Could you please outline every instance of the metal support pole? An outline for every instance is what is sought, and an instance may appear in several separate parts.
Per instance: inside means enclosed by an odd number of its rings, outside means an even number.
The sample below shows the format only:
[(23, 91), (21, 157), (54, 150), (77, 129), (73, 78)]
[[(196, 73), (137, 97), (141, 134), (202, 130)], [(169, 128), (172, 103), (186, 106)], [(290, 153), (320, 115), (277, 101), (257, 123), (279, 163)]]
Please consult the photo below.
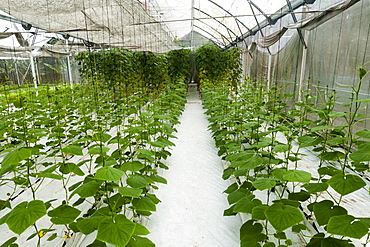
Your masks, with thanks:
[(30, 61), (32, 74), (32, 78), (34, 85), (35, 88), (39, 87), (37, 86), (38, 82), (37, 81), (37, 77), (35, 67), (34, 59), (31, 51), (30, 54)]
[(192, 0), (191, 5), (192, 3), (191, 10), (191, 39), (190, 43), (191, 51), (194, 52), (195, 48), (193, 47), (194, 45), (194, 21), (195, 11), (195, 7), (194, 3), (195, 4), (194, 0)]
[[(302, 31), (301, 38), (303, 40), (305, 40), (305, 43), (303, 43), (302, 52), (302, 57), (300, 74), (299, 83), (298, 102), (302, 101), (302, 96), (303, 92), (305, 89), (304, 85), (305, 83), (305, 72), (306, 68), (307, 52), (307, 44), (309, 35), (309, 31), (305, 30)], [(306, 7), (303, 7), (303, 12), (307, 11), (306, 10)], [(305, 18), (305, 14), (303, 14), (302, 19)]]
[(299, 81), (299, 87), (298, 98), (298, 102), (302, 101), (302, 94), (305, 89), (305, 72), (306, 68), (307, 50), (307, 44), (309, 33), (309, 31), (305, 31), (304, 30), (303, 35), (305, 38), (306, 42), (306, 46), (303, 46), (301, 66), (300, 76)]
[(272, 61), (272, 56), (273, 55), (269, 54), (268, 61), (268, 65), (267, 80), (267, 90), (270, 90), (271, 88), (271, 77)]
[(249, 63), (248, 58), (249, 60), (248, 53), (247, 47), (245, 50), (244, 48), (242, 53), (243, 59), (242, 58), (243, 73), (243, 79), (246, 79), (249, 75), (250, 74), (249, 67)]
[[(70, 60), (70, 55), (68, 55), (67, 58), (67, 64), (68, 74), (70, 86), (72, 87), (73, 82), (72, 75)], [(66, 46), (68, 52), (68, 39), (66, 39)]]
[(20, 81), (18, 68), (17, 61), (18, 60), (14, 59), (14, 63), (16, 72), (17, 82), (19, 86), (21, 85)]

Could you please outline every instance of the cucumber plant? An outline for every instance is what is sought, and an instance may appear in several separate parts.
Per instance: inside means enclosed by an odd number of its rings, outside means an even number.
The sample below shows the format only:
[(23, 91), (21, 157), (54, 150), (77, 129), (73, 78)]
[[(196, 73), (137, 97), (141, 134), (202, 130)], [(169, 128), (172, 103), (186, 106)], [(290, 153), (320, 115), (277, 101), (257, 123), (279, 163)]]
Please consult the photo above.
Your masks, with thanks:
[[(308, 246), (353, 246), (352, 239), (360, 239), (365, 247), (369, 242), (369, 219), (350, 214), (343, 199), (348, 195), (368, 188), (362, 175), (369, 172), (368, 130), (363, 130), (353, 133), (354, 125), (363, 120), (364, 116), (357, 113), (363, 104), (369, 103), (367, 99), (359, 99), (359, 92), (363, 78), (368, 74), (364, 68), (360, 68), (359, 84), (353, 87), (353, 92), (348, 109), (342, 112), (336, 111), (336, 94), (325, 90), (321, 93), (328, 99), (318, 106), (316, 98), (308, 89), (303, 102), (297, 102), (294, 107), (289, 107), (287, 99), (295, 95), (284, 94), (277, 86), (267, 91), (262, 83), (250, 80), (236, 90), (227, 82), (205, 80), (202, 95), (205, 107), (211, 123), (209, 128), (213, 133), (220, 155), (227, 164), (223, 174), (223, 179), (231, 179), (235, 182), (225, 190), (231, 207), (225, 210), (224, 215), (228, 216), (243, 213), (248, 215), (247, 220), (240, 228), (241, 246), (276, 246), (303, 245), (288, 238), (292, 232), (306, 237)], [(307, 150), (316, 154), (318, 159), (316, 168), (309, 167), (305, 164)], [(336, 124), (345, 122), (343, 126)]]
[[(132, 69), (124, 66), (128, 60), (134, 61), (135, 53), (113, 49), (108, 51), (85, 53), (79, 55), (82, 65), (81, 71), (85, 79), (85, 83), (71, 87), (60, 86), (21, 90), (14, 94), (7, 92), (1, 107), (0, 135), (3, 155), (0, 172), (0, 181), (4, 192), (1, 196), (1, 228), (15, 233), (2, 245), (15, 246), (26, 244), (30, 246), (39, 246), (74, 240), (76, 235), (94, 235), (96, 240), (88, 246), (112, 244), (116, 246), (155, 246), (146, 236), (149, 232), (141, 223), (142, 218), (150, 215), (160, 201), (154, 194), (157, 183), (166, 183), (166, 179), (158, 175), (158, 169), (168, 169), (163, 162), (170, 154), (169, 148), (174, 145), (169, 139), (176, 130), (174, 126), (184, 107), (186, 87), (182, 80), (170, 81), (167, 75), (167, 70), (161, 70), (163, 80), (155, 89), (135, 80), (143, 76), (133, 74)], [(112, 70), (110, 75), (107, 67), (113, 58), (117, 59), (119, 71)], [(104, 62), (96, 67), (95, 61)], [(56, 194), (49, 193), (50, 189), (54, 189)]]

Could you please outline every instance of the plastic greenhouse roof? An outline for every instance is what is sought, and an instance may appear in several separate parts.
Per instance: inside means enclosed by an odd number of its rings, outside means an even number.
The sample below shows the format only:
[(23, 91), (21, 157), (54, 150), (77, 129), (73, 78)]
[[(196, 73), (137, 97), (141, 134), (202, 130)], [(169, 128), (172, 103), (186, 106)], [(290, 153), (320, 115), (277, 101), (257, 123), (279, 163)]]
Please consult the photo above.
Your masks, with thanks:
[[(84, 46), (116, 46), (133, 50), (143, 51), (164, 52), (180, 48), (173, 41), (179, 39), (189, 39), (189, 34), (198, 33), (210, 39), (215, 43), (224, 46), (234, 45), (244, 37), (258, 33), (260, 29), (266, 26), (275, 24), (277, 19), (283, 15), (289, 14), (304, 4), (313, 4), (315, 0), (206, 0), (97, 0), (62, 0), (51, 2), (47, 0), (9, 0), (0, 2), (0, 10), (4, 11), (7, 15), (2, 15), (1, 19), (18, 20), (18, 24), (32, 29), (22, 31), (22, 35), (32, 32), (46, 31), (49, 37), (53, 34), (64, 34), (64, 38), (72, 37), (84, 40)], [(57, 53), (61, 51), (56, 48)]]
[(234, 0), (229, 1), (221, 0), (194, 0), (192, 11), (192, 1), (157, 0), (162, 12), (162, 17), (165, 22), (173, 32), (176, 37), (180, 38), (189, 33), (192, 29), (192, 19), (194, 19), (193, 25), (194, 30), (211, 39), (215, 42), (221, 44), (228, 44), (257, 25), (257, 21), (262, 22), (268, 16), (274, 13), (287, 4), (287, 0), (266, 0), (262, 1)]

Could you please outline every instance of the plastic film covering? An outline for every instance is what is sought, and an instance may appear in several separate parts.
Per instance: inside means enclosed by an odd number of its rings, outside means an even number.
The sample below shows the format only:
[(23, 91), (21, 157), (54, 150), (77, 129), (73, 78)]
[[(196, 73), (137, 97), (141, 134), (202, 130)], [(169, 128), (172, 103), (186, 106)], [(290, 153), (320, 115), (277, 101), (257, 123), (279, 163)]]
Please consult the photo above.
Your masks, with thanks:
[[(266, 0), (262, 1), (252, 0), (253, 1), (239, 0), (228, 1), (222, 0), (193, 0), (194, 4), (192, 7), (192, 1), (157, 0), (162, 16), (160, 16), (172, 32), (175, 37), (181, 38), (193, 31), (198, 32), (221, 46), (227, 45), (245, 33), (247, 33), (259, 22), (266, 20), (266, 17), (274, 13), (287, 4), (286, 0)], [(192, 19), (194, 25), (191, 24)]]
[[(163, 29), (162, 25), (154, 20), (144, 9), (140, 2), (133, 0), (73, 0), (75, 1), (64, 0), (51, 2), (46, 0), (28, 0), (22, 1), (10, 0), (0, 2), (0, 9), (15, 18), (30, 24), (44, 29), (66, 33), (74, 37), (80, 38), (95, 44), (116, 46), (128, 49), (142, 51), (165, 52), (178, 48), (172, 41), (172, 39), (167, 32)], [(137, 24), (143, 22), (152, 24), (144, 25)]]
[[(252, 45), (262, 38), (260, 34), (246, 38), (250, 54), (244, 57), (244, 70), (248, 76), (260, 79), (269, 86), (275, 85), (283, 89), (283, 93), (292, 93), (295, 97), (293, 101), (301, 100), (305, 90), (310, 90), (312, 95), (318, 96), (314, 103), (318, 105), (328, 100), (322, 91), (327, 91), (326, 95), (336, 94), (336, 100), (335, 111), (342, 111), (341, 106), (349, 103), (353, 92), (351, 87), (359, 84), (358, 67), (363, 66), (368, 69), (367, 64), (370, 60), (370, 14), (370, 0), (360, 0), (346, 8), (310, 30), (302, 30), (307, 50), (300, 40), (297, 30), (289, 28), (278, 41), (272, 45), (265, 48), (255, 45), (255, 49), (251, 49)], [(342, 5), (350, 1), (318, 0), (314, 3), (295, 12), (324, 12), (334, 6)], [(288, 14), (278, 21), (275, 26), (268, 27), (263, 30), (265, 37), (284, 28), (289, 25), (296, 25)], [(369, 77), (364, 77), (360, 93), (360, 99), (370, 99)], [(370, 127), (370, 120), (365, 120), (354, 127), (359, 130)], [(370, 108), (363, 107), (359, 112), (370, 117)], [(297, 14), (298, 23), (305, 17), (301, 14)], [(245, 44), (240, 44), (246, 50)], [(345, 123), (336, 122), (341, 125)]]

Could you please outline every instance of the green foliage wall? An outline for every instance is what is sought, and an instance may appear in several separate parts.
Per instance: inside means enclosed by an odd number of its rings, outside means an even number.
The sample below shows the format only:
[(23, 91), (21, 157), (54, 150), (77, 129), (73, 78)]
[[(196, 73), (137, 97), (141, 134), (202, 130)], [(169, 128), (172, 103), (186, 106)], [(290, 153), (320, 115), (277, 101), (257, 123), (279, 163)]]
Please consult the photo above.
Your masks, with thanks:
[(227, 81), (235, 87), (240, 77), (241, 71), (240, 52), (239, 48), (234, 48), (227, 50), (221, 50), (218, 46), (212, 45), (206, 45), (197, 49), (196, 54), (196, 65), (200, 80), (206, 80), (213, 81), (214, 83)]
[(79, 62), (81, 66), (80, 71), (81, 77), (87, 81), (92, 80), (100, 80), (109, 86), (113, 86), (116, 84), (126, 84), (133, 80), (135, 74), (134, 71), (134, 54), (133, 52), (116, 48), (108, 50), (92, 51), (87, 51), (79, 53), (75, 58)]
[(186, 49), (181, 49), (183, 50), (174, 50), (167, 53), (168, 71), (168, 75), (170, 76), (171, 80), (180, 80), (189, 81), (191, 66), (191, 51)]

